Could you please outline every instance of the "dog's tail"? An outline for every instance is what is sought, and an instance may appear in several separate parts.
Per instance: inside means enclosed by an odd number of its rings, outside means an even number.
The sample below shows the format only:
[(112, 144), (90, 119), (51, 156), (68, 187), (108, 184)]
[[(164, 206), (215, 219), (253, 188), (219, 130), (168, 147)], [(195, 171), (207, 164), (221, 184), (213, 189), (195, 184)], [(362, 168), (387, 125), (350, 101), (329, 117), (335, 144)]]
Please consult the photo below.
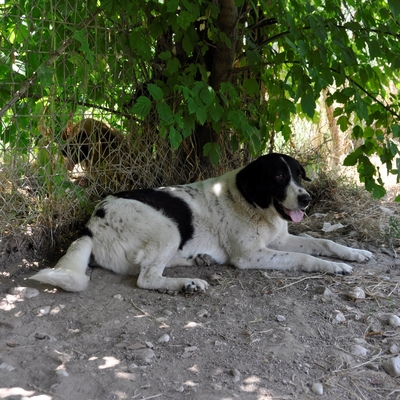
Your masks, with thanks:
[(57, 286), (67, 291), (77, 292), (85, 290), (88, 284), (89, 278), (85, 273), (89, 262), (93, 244), (91, 235), (86, 235), (81, 237), (71, 244), (66, 253), (58, 262), (54, 268), (49, 268), (41, 270), (41, 271), (29, 278), (35, 280)]

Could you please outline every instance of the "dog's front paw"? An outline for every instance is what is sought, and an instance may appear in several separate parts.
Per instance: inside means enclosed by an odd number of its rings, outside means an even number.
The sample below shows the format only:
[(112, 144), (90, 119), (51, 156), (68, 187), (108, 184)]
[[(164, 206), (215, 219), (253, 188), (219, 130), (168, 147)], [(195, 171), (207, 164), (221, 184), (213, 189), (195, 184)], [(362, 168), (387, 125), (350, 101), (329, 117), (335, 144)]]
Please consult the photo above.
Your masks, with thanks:
[(348, 258), (349, 261), (361, 262), (365, 262), (369, 261), (372, 257), (373, 254), (370, 251), (358, 249), (351, 249), (351, 257)]
[(326, 272), (334, 274), (347, 275), (351, 273), (353, 268), (349, 265), (344, 263), (332, 262), (330, 262), (321, 269), (325, 271)]
[(208, 288), (209, 284), (205, 281), (200, 279), (194, 279), (190, 280), (190, 279), (185, 282), (183, 287), (181, 288), (181, 292), (185, 294), (191, 294), (197, 291), (200, 292), (205, 292)]

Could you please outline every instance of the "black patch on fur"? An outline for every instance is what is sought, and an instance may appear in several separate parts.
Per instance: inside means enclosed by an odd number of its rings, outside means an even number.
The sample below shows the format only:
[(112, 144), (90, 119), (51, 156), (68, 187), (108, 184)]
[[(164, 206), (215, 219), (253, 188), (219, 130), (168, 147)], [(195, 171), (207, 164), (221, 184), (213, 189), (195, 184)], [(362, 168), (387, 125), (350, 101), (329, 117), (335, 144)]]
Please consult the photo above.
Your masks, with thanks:
[(82, 228), (79, 234), (79, 237), (87, 236), (91, 238), (93, 238), (93, 234), (91, 230), (87, 227), (83, 227), (85, 228)]
[(190, 208), (187, 202), (169, 192), (170, 188), (165, 188), (163, 189), (147, 189), (127, 191), (114, 194), (115, 197), (132, 200), (136, 200), (148, 205), (161, 212), (176, 223), (181, 237), (181, 240), (179, 248), (182, 249), (185, 243), (192, 238), (194, 233), (193, 220), (193, 216)]
[(264, 208), (269, 208), (273, 203), (284, 219), (291, 219), (284, 212), (279, 209), (279, 203), (283, 202), (286, 196), (286, 190), (291, 178), (300, 186), (302, 179), (309, 180), (306, 176), (304, 169), (298, 161), (291, 157), (286, 155), (276, 153), (272, 153), (260, 157), (239, 171), (236, 177), (236, 184), (238, 189), (246, 200), (251, 204)]
[(94, 215), (97, 217), (102, 218), (104, 218), (106, 214), (106, 213), (104, 208), (100, 207), (101, 208), (97, 208)]

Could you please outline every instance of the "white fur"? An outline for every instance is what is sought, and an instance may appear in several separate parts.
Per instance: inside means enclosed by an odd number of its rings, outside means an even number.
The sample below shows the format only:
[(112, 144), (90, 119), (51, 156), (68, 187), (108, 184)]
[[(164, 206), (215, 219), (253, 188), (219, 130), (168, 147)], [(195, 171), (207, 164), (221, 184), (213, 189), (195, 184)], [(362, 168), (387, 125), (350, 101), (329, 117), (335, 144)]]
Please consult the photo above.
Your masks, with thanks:
[[(162, 189), (184, 200), (189, 206), (193, 215), (194, 235), (179, 249), (181, 237), (176, 223), (161, 212), (139, 201), (109, 196), (100, 205), (105, 211), (105, 218), (96, 217), (94, 213), (87, 226), (93, 234), (93, 239), (86, 236), (73, 243), (54, 269), (43, 270), (31, 278), (58, 286), (69, 291), (80, 291), (86, 289), (88, 278), (84, 273), (91, 253), (96, 263), (117, 273), (131, 274), (141, 268), (137, 283), (140, 288), (178, 290), (183, 288), (204, 291), (209, 285), (205, 280), (187, 278), (168, 278), (162, 276), (164, 268), (175, 265), (195, 265), (195, 257), (206, 254), (219, 264), (230, 264), (241, 269), (264, 269), (316, 271), (332, 273), (350, 273), (353, 267), (341, 262), (322, 260), (311, 255), (318, 255), (358, 262), (367, 261), (371, 256), (371, 252), (346, 247), (327, 240), (295, 236), (288, 234), (287, 224), (274, 207), (262, 208), (248, 203), (236, 186), (236, 178), (240, 168), (218, 177), (188, 185), (172, 187)], [(291, 210), (301, 207), (297, 204), (297, 197), (308, 192), (291, 178), (286, 190), (286, 199), (280, 204)]]

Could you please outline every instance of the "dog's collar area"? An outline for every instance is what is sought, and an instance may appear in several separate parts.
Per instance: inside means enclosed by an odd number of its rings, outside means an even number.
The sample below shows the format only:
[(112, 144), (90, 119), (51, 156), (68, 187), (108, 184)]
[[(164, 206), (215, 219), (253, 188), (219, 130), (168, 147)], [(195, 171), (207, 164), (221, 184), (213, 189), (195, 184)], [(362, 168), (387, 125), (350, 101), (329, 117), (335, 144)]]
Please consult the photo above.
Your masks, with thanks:
[(304, 210), (301, 209), (293, 210), (288, 209), (276, 200), (274, 200), (274, 206), (283, 219), (297, 223), (301, 222), (304, 216)]

